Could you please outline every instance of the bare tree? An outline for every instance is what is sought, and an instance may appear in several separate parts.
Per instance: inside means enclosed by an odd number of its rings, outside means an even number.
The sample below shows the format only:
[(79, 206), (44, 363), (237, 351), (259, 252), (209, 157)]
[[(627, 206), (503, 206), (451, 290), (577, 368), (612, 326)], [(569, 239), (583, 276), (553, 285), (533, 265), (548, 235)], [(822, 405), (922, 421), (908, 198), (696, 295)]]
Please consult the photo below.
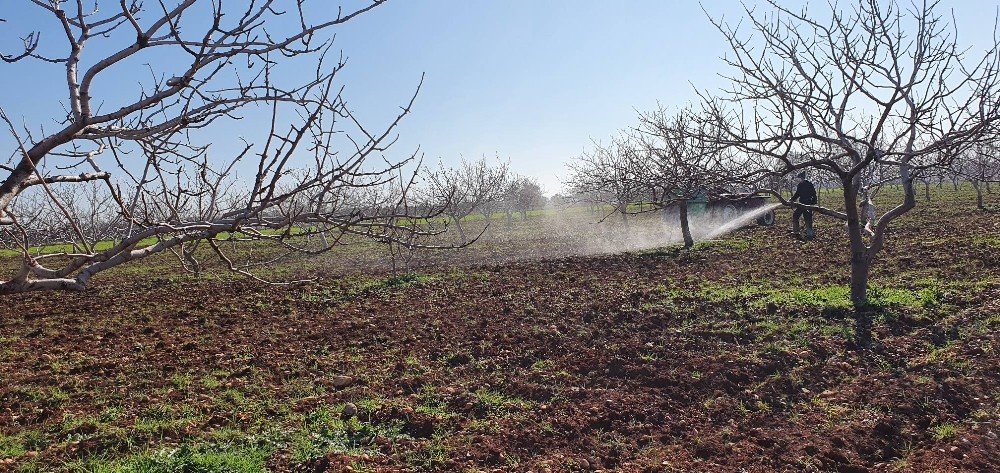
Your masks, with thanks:
[(630, 132), (623, 132), (612, 138), (609, 146), (595, 141), (591, 150), (583, 154), (568, 165), (570, 172), (566, 185), (577, 198), (593, 205), (612, 208), (611, 213), (602, 213), (602, 222), (615, 213), (620, 215), (624, 224), (628, 225), (629, 204), (639, 201), (643, 194), (643, 185), (636, 173), (638, 167), (635, 163), (640, 159), (637, 155), (640, 149), (635, 142), (635, 137)]
[[(48, 191), (57, 197), (62, 206), (57, 206), (54, 200), (37, 187), (25, 191), (15, 204), (17, 213), (26, 217), (22, 224), (28, 234), (28, 241), (40, 243), (30, 248), (33, 254), (39, 254), (61, 248), (74, 252), (83, 251), (83, 246), (76, 233), (78, 229), (89, 244), (108, 243), (121, 236), (123, 225), (122, 219), (115, 209), (115, 203), (105, 188), (94, 186), (80, 186), (56, 183), (49, 186)], [(9, 232), (0, 232), (0, 239), (6, 247), (11, 249), (19, 247), (17, 238), (10, 238)], [(41, 244), (51, 245), (46, 247)]]
[[(784, 204), (846, 221), (850, 246), (850, 291), (855, 308), (868, 307), (868, 282), (871, 265), (884, 245), (890, 224), (916, 206), (913, 182), (920, 170), (947, 165), (951, 157), (991, 137), (1000, 114), (998, 99), (998, 51), (995, 44), (980, 57), (970, 58), (955, 42), (956, 31), (934, 1), (919, 1), (902, 9), (894, 2), (865, 1), (842, 8), (834, 4), (822, 17), (804, 9), (796, 11), (769, 0), (765, 9), (745, 11), (751, 32), (746, 33), (721, 21), (715, 22), (733, 52), (724, 59), (732, 69), (730, 89), (716, 96), (704, 95), (713, 120), (727, 125), (722, 140), (742, 153), (748, 177), (785, 176), (807, 170), (836, 174), (843, 194), (838, 202), (809, 205), (788, 202), (777, 188), (758, 189), (779, 198)], [(903, 186), (902, 200), (879, 217), (870, 238), (866, 240), (859, 218), (858, 198), (864, 175), (875, 167)]]
[(426, 169), (423, 174), (424, 187), (422, 188), (423, 200), (441, 209), (442, 214), (448, 216), (458, 232), (462, 245), (467, 244), (474, 240), (469, 239), (462, 221), (484, 207), (492, 208), (503, 196), (504, 188), (508, 178), (508, 163), (491, 164), (484, 158), (471, 162), (463, 159), (457, 167), (450, 168), (439, 162), (437, 169)]
[(694, 240), (691, 233), (688, 215), (688, 201), (718, 191), (730, 182), (731, 171), (725, 168), (731, 161), (725, 158), (726, 149), (719, 147), (721, 141), (711, 129), (711, 120), (697, 120), (692, 109), (686, 108), (672, 114), (661, 106), (655, 111), (641, 114), (638, 141), (643, 150), (640, 156), (645, 159), (636, 162), (639, 167), (635, 173), (646, 188), (656, 208), (663, 209), (676, 205), (685, 248), (693, 246)]
[(972, 149), (968, 150), (957, 157), (953, 168), (956, 175), (970, 183), (976, 191), (976, 202), (978, 210), (986, 210), (983, 194), (990, 184), (1000, 182), (1000, 150), (995, 142), (981, 144)]
[[(395, 142), (394, 129), (411, 108), (412, 99), (379, 130), (364, 127), (343, 98), (336, 78), (345, 60), (331, 60), (332, 31), (381, 5), (385, 0), (372, 0), (351, 11), (304, 0), (255, 0), (236, 5), (188, 0), (143, 3), (123, 0), (119, 2), (33, 1), (63, 34), (58, 47), (47, 47), (36, 31), (23, 38), (23, 49), (2, 54), (5, 63), (39, 62), (55, 64), (66, 81), (65, 116), (56, 118), (58, 127), (24, 125), (0, 107), (0, 117), (17, 146), (0, 182), (0, 233), (22, 252), (22, 266), (10, 279), (0, 282), (0, 294), (37, 290), (82, 290), (100, 272), (166, 251), (174, 251), (189, 269), (199, 270), (198, 254), (209, 253), (228, 269), (260, 279), (253, 271), (290, 254), (326, 251), (346, 234), (394, 240), (417, 230), (399, 225), (404, 197), (361, 206), (351, 198), (357, 190), (395, 182), (406, 192), (415, 157), (390, 162), (383, 154)], [(73, 215), (81, 213), (59, 188), (67, 186), (100, 186), (113, 208), (104, 223), (121, 229), (111, 245), (96, 243), (109, 236)], [(213, 124), (245, 117), (259, 119), (266, 129), (255, 142), (241, 141), (234, 152), (210, 152)], [(108, 76), (142, 61), (168, 69), (151, 73), (136, 95), (101, 96)], [(73, 251), (41, 255), (31, 250), (43, 227), (60, 227), (58, 239), (72, 242)], [(316, 247), (305, 247), (306, 235), (338, 235)], [(300, 82), (282, 85), (283, 67), (290, 67)], [(43, 222), (31, 213), (32, 202), (49, 209)], [(166, 57), (183, 57), (183, 61), (163, 63)], [(250, 241), (269, 251), (236, 243)]]
[(546, 199), (541, 186), (538, 181), (530, 177), (514, 175), (508, 181), (503, 198), (503, 207), (505, 211), (508, 227), (512, 226), (513, 222), (513, 215), (515, 212), (520, 214), (522, 221), (527, 221), (529, 211), (538, 209), (544, 207), (546, 203)]

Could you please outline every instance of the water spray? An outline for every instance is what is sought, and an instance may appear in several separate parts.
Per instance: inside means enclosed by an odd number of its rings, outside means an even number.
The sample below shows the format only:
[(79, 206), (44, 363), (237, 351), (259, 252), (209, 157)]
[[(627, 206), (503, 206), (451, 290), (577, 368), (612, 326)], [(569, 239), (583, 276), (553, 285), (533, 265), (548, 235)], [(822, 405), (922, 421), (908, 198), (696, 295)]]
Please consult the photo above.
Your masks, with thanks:
[(703, 239), (713, 239), (729, 233), (745, 226), (766, 214), (783, 205), (779, 203), (773, 203), (768, 205), (757, 208), (749, 212), (739, 215), (735, 218), (721, 225), (707, 234)]

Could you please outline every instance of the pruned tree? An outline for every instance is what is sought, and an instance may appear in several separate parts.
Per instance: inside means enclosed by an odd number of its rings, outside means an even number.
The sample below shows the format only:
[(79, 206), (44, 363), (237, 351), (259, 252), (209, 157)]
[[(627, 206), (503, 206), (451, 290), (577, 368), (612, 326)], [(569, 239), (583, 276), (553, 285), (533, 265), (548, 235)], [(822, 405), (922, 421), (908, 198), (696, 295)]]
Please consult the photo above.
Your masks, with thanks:
[[(406, 191), (415, 157), (389, 161), (384, 154), (395, 141), (394, 129), (411, 109), (413, 98), (379, 129), (365, 127), (346, 103), (337, 77), (345, 63), (329, 54), (334, 30), (379, 6), (385, 0), (372, 0), (351, 11), (331, 7), (330, 3), (301, 0), (255, 0), (236, 4), (182, 0), (144, 3), (124, 0), (117, 2), (33, 1), (30, 5), (49, 15), (57, 31), (64, 33), (51, 47), (37, 31), (26, 34), (21, 50), (4, 52), (2, 58), (11, 67), (30, 61), (46, 64), (66, 80), (65, 116), (55, 117), (56, 129), (48, 122), (31, 125), (0, 107), (0, 117), (15, 144), (11, 160), (0, 168), (0, 234), (23, 254), (20, 268), (8, 279), (0, 281), (0, 294), (39, 290), (82, 290), (101, 272), (163, 252), (174, 251), (189, 269), (199, 269), (198, 255), (210, 254), (227, 269), (263, 280), (258, 270), (288, 255), (329, 250), (345, 235), (397, 240), (417, 230), (396, 224), (407, 211), (399, 194), (391, 201), (361, 205), (351, 197), (358, 190), (395, 182)], [(62, 190), (65, 186), (100, 187), (113, 207), (105, 219), (120, 230), (117, 236), (88, 231)], [(135, 94), (107, 92), (109, 76), (142, 62), (150, 63), (150, 76)], [(225, 138), (212, 130), (223, 121), (242, 119), (261, 126), (262, 132), (227, 149), (216, 141)], [(73, 251), (38, 255), (31, 247), (46, 242), (37, 229), (61, 227), (57, 241), (70, 240)], [(321, 245), (306, 246), (307, 235), (333, 235)], [(49, 210), (42, 222), (33, 213), (40, 204)], [(25, 25), (8, 16), (4, 27)], [(278, 77), (298, 77), (289, 85)], [(39, 95), (37, 101), (60, 99)]]
[(635, 163), (640, 159), (637, 155), (640, 149), (636, 144), (634, 134), (623, 132), (613, 138), (608, 146), (595, 141), (592, 148), (568, 164), (570, 174), (565, 184), (576, 198), (589, 204), (601, 207), (611, 207), (611, 212), (602, 212), (601, 222), (618, 213), (624, 224), (628, 225), (629, 204), (639, 201), (644, 193), (643, 185), (636, 173), (638, 167)]
[(449, 217), (459, 234), (460, 244), (465, 245), (475, 240), (469, 238), (466, 232), (463, 220), (488, 206), (491, 214), (497, 202), (501, 201), (508, 177), (509, 167), (508, 163), (500, 162), (492, 166), (484, 157), (474, 161), (462, 159), (457, 167), (447, 167), (440, 161), (436, 169), (426, 168), (423, 173), (422, 201), (441, 209), (442, 214)]
[(502, 203), (505, 213), (508, 227), (513, 226), (513, 214), (516, 213), (520, 214), (522, 221), (527, 221), (529, 211), (538, 209), (544, 207), (547, 200), (542, 189), (542, 187), (536, 179), (529, 177), (517, 175), (513, 175), (509, 180), (505, 189)]
[(976, 204), (978, 210), (986, 210), (983, 192), (987, 191), (990, 184), (1000, 182), (1000, 149), (995, 142), (981, 144), (963, 153), (957, 157), (952, 168), (955, 175), (970, 183), (976, 192)]
[[(71, 252), (80, 252), (84, 249), (77, 235), (77, 231), (93, 244), (100, 242), (109, 242), (121, 236), (124, 226), (120, 216), (115, 210), (116, 204), (105, 188), (94, 186), (78, 186), (70, 184), (51, 184), (47, 190), (58, 198), (59, 205), (39, 188), (28, 189), (15, 204), (17, 213), (26, 217), (22, 223), (29, 241), (41, 243), (30, 248), (33, 255), (63, 248)], [(0, 232), (0, 240), (7, 249), (19, 249), (18, 238), (11, 238), (7, 232)]]
[(662, 209), (677, 206), (684, 247), (691, 247), (694, 243), (688, 216), (688, 201), (716, 191), (731, 183), (731, 171), (725, 167), (732, 162), (726, 157), (727, 150), (720, 146), (721, 141), (714, 130), (710, 120), (698, 120), (690, 107), (672, 113), (661, 106), (657, 110), (641, 114), (637, 141), (642, 150), (635, 174), (646, 189), (656, 208)]
[[(844, 6), (833, 5), (822, 16), (804, 8), (796, 10), (769, 0), (766, 8), (746, 11), (748, 32), (719, 20), (715, 22), (733, 52), (724, 59), (731, 69), (729, 88), (719, 94), (703, 94), (714, 121), (726, 124), (721, 140), (744, 156), (745, 177), (785, 176), (805, 170), (835, 174), (841, 186), (841, 197), (834, 202), (806, 205), (788, 202), (777, 188), (758, 188), (787, 204), (847, 222), (850, 257), (850, 294), (856, 309), (868, 307), (868, 280), (872, 264), (885, 244), (890, 225), (917, 205), (913, 183), (920, 170), (947, 165), (951, 158), (992, 137), (1000, 117), (998, 51), (995, 43), (984, 54), (973, 57), (957, 45), (955, 27), (934, 0), (900, 6), (895, 2), (866, 1)], [(858, 198), (865, 174), (877, 167), (903, 188), (901, 200), (879, 217), (871, 238), (865, 238), (859, 218)]]

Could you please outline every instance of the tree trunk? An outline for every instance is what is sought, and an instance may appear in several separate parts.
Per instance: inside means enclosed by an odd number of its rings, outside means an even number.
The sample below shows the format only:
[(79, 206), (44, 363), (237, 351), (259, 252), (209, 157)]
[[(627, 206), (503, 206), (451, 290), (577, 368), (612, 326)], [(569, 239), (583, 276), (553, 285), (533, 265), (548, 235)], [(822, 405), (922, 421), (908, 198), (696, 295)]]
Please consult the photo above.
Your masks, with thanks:
[(983, 210), (985, 209), (983, 197), (982, 186), (977, 180), (972, 180), (972, 185), (976, 191), (976, 201), (978, 210)]
[[(851, 272), (850, 288), (855, 320), (855, 343), (858, 347), (865, 348), (871, 346), (872, 330), (872, 309), (867, 298), (868, 283), (871, 260), (867, 251), (856, 252), (852, 249)], [(857, 259), (856, 255), (861, 255)]]
[(857, 251), (852, 247), (851, 270), (850, 284), (852, 303), (857, 311), (867, 308), (869, 304), (867, 297), (867, 290), (870, 268), (870, 260), (867, 253), (864, 249)]
[(520, 210), (522, 221), (526, 222), (528, 218), (528, 211), (525, 209)]
[(180, 251), (186, 264), (191, 272), (196, 276), (200, 276), (202, 272), (202, 267), (199, 261), (194, 256), (198, 246), (197, 241), (190, 244), (181, 244)]
[(884, 246), (886, 229), (892, 219), (904, 214), (916, 206), (916, 192), (911, 174), (913, 168), (905, 161), (899, 165), (900, 181), (905, 196), (902, 204), (890, 210), (880, 219), (870, 240), (870, 244), (866, 246), (861, 237), (861, 230), (852, 182), (848, 180), (844, 181), (845, 188), (852, 187), (851, 192), (845, 193), (845, 202), (847, 206), (848, 226), (852, 253), (851, 260), (851, 296), (856, 318), (855, 336), (858, 347), (868, 347), (871, 343), (872, 323), (873, 313), (867, 295), (867, 288), (870, 269), (875, 257)]
[(688, 204), (687, 200), (681, 200), (678, 205), (680, 222), (684, 245), (685, 248), (691, 248), (694, 244), (690, 229), (688, 215)]
[(930, 192), (930, 183), (927, 179), (924, 182), (924, 187), (925, 201), (929, 202), (931, 201)]
[(508, 229), (512, 229), (513, 227), (513, 213), (510, 209), (506, 209), (505, 212), (506, 221), (506, 225)]
[(851, 254), (850, 263), (851, 270), (849, 287), (851, 300), (854, 309), (855, 325), (855, 344), (860, 348), (869, 347), (871, 343), (872, 323), (872, 316), (867, 295), (869, 275), (873, 252), (866, 246), (862, 236), (862, 227), (859, 217), (857, 198), (858, 185), (850, 180), (844, 180), (843, 185), (847, 219), (847, 223)]
[(850, 263), (851, 267), (850, 288), (851, 300), (856, 310), (862, 310), (868, 307), (867, 292), (868, 279), (871, 260), (868, 249), (862, 237), (862, 226), (859, 219), (857, 197), (857, 185), (849, 179), (843, 182), (845, 205), (845, 209), (851, 253)]
[(457, 230), (458, 230), (462, 245), (468, 243), (466, 235), (463, 227), (461, 223), (461, 218), (454, 216), (453, 219)]
[(623, 225), (627, 227), (628, 225), (627, 203), (623, 204), (619, 204), (618, 211), (620, 212), (622, 220)]

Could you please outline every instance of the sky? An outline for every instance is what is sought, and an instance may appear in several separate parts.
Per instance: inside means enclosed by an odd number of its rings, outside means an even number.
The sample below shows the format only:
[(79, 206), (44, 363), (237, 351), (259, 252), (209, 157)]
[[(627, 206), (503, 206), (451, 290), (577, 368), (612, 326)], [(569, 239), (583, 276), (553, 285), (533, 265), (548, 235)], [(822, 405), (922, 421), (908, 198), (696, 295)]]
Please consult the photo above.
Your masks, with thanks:
[[(602, 139), (635, 122), (637, 112), (662, 104), (677, 107), (696, 101), (695, 88), (714, 91), (725, 84), (717, 74), (727, 72), (720, 58), (726, 51), (722, 36), (714, 29), (705, 13), (737, 22), (744, 12), (737, 1), (632, 0), (623, 2), (591, 0), (392, 0), (338, 29), (335, 47), (350, 59), (339, 79), (351, 108), (375, 127), (394, 115), (409, 98), (423, 73), (427, 76), (411, 114), (398, 130), (400, 136), (389, 157), (404, 158), (420, 146), (427, 161), (454, 164), (462, 157), (473, 159), (484, 156), (509, 161), (513, 171), (538, 178), (549, 195), (560, 190), (567, 162), (585, 150), (593, 139)], [(0, 67), (0, 107), (30, 128), (55, 128), (51, 117), (61, 115), (66, 94), (61, 66), (34, 62)], [(46, 47), (60, 48), (58, 25), (25, 0), (0, 0), (0, 47), (10, 50), (26, 31), (41, 30)], [(976, 0), (944, 1), (942, 6), (953, 10), (960, 31), (959, 43), (980, 50), (992, 40), (997, 3)], [(116, 94), (126, 96), (148, 77), (148, 69), (169, 70), (172, 58), (168, 55), (128, 65), (102, 77), (101, 91), (112, 103)], [(217, 127), (223, 152), (236, 136), (259, 134), (261, 123), (223, 123)], [(5, 135), (0, 140), (6, 154), (11, 142)], [(323, 0), (331, 10), (340, 2)], [(118, 1), (101, 0), (111, 8)], [(96, 45), (93, 56), (103, 51)]]

